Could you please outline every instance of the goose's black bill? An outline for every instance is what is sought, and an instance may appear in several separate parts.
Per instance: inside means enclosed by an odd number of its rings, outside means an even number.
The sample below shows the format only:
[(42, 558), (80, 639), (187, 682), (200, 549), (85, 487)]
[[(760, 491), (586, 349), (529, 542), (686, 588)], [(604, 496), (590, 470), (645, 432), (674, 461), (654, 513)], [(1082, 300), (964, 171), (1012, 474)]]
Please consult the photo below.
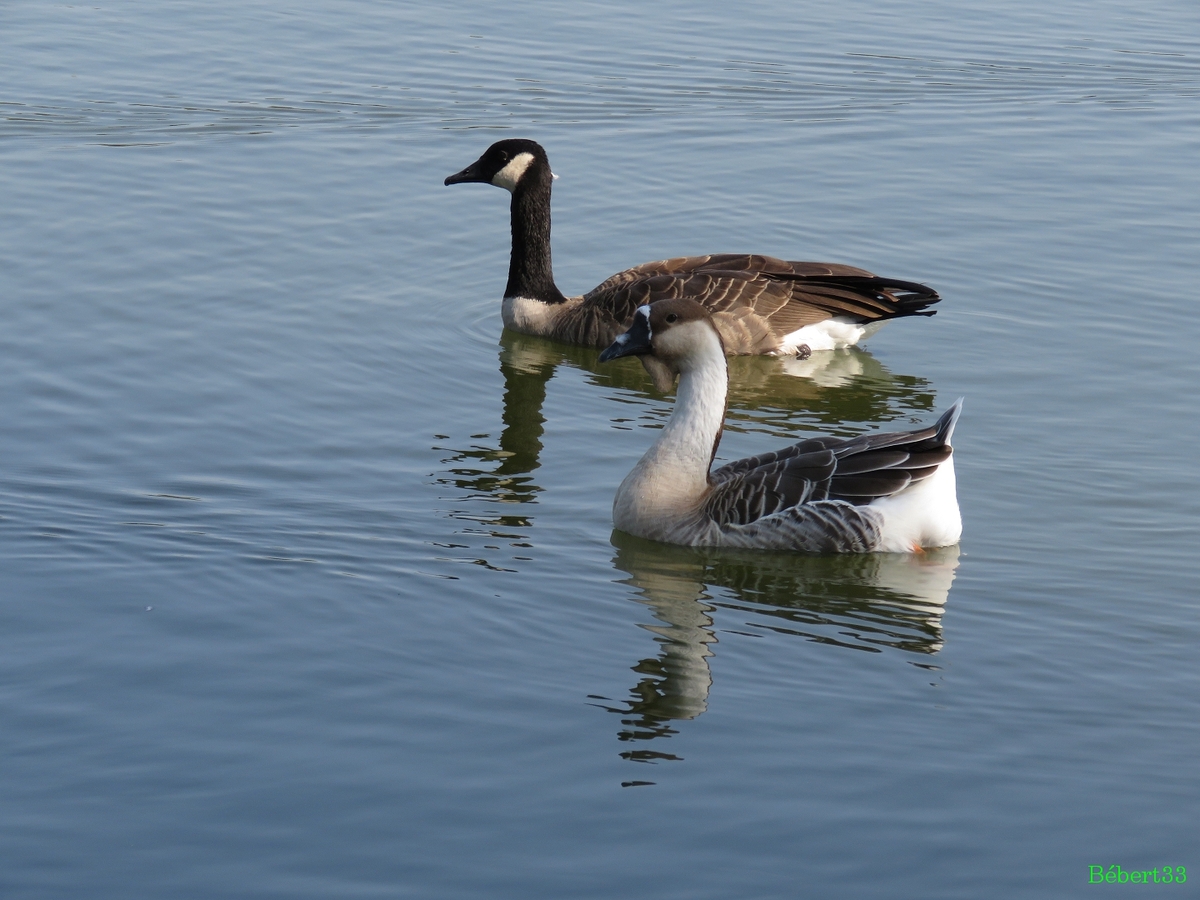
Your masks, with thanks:
[(617, 337), (615, 341), (600, 354), (599, 361), (605, 362), (618, 358), (627, 356), (648, 354), (652, 352), (651, 335), (648, 315), (644, 314), (642, 309), (634, 317), (633, 323), (627, 331)]
[(473, 163), (461, 171), (446, 178), (444, 182), (445, 185), (451, 185), (461, 183), (469, 183), (490, 182), (490, 178), (484, 176), (481, 172), (480, 159)]

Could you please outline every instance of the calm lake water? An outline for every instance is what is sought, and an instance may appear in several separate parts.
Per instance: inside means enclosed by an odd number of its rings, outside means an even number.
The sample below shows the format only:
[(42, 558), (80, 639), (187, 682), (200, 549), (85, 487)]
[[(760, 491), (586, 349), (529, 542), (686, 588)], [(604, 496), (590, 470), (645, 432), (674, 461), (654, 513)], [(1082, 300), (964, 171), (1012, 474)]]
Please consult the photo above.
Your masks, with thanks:
[[(1200, 870), (1200, 490), (1196, 292), (1200, 235), (1200, 13), (1194, 2), (635, 4), (329, 4), (4, 4), (0, 17), (0, 887), (4, 898), (1063, 897), (1130, 889), (1087, 886), (1089, 865)], [(501, 332), (500, 305), (508, 257), (507, 194), (484, 185), (442, 186), (496, 138), (537, 138), (555, 165), (555, 275), (570, 294), (640, 261), (690, 253), (745, 251), (846, 263), (935, 286), (945, 298), (935, 318), (893, 322), (863, 348), (799, 362), (736, 360), (725, 460), (817, 433), (850, 434), (923, 422), (965, 395), (956, 442), (964, 541), (923, 559), (708, 553), (658, 546), (612, 533), (610, 498), (672, 408), (631, 359), (598, 367), (595, 352)]]

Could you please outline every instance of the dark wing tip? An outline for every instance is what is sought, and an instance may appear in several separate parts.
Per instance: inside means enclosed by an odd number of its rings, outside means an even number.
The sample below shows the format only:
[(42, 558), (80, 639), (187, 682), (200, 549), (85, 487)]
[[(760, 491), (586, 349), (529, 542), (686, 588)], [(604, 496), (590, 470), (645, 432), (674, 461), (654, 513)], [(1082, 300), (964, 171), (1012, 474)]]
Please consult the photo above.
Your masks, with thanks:
[(936, 424), (935, 437), (939, 444), (949, 445), (963, 406), (965, 398), (960, 397), (955, 402), (939, 419)]

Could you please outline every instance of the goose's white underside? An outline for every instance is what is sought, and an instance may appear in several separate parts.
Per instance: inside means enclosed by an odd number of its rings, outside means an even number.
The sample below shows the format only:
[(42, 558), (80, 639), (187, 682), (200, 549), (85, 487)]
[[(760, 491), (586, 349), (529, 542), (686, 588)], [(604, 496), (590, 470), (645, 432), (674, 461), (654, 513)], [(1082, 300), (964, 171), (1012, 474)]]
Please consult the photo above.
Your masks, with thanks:
[(835, 350), (852, 346), (875, 333), (885, 324), (886, 320), (878, 320), (867, 323), (858, 323), (846, 317), (835, 317), (800, 328), (784, 336), (780, 348), (773, 354), (794, 356), (803, 344), (813, 351)]
[(934, 474), (895, 495), (874, 500), (867, 508), (882, 515), (881, 542), (877, 550), (883, 552), (911, 552), (925, 548), (949, 546), (959, 543), (963, 525), (956, 495), (956, 481), (953, 456), (940, 465)]

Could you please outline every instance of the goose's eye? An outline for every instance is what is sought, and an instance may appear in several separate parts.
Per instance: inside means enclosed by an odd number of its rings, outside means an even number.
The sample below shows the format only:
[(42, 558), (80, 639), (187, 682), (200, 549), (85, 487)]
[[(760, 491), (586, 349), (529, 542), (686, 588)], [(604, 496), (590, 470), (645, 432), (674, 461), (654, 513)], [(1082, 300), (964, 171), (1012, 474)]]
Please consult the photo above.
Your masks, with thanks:
[(665, 318), (666, 323), (675, 323), (679, 318), (678, 314), (670, 313)]
[(500, 151), (499, 154), (500, 161), (506, 163), (509, 159), (508, 155), (506, 151)]

